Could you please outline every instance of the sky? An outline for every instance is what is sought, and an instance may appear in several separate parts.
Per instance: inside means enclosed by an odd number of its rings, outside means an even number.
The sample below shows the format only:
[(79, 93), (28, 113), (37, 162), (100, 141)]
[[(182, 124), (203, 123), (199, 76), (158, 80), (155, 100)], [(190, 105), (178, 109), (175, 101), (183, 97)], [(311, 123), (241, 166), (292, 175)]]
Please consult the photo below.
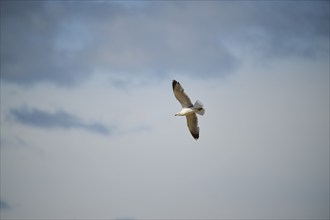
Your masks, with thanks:
[[(329, 219), (329, 1), (60, 1), (1, 1), (1, 78), (0, 87), (1, 109), (0, 219), (81, 219), (85, 218), (100, 219), (229, 219), (267, 218), (276, 219)], [(195, 142), (187, 128), (185, 118), (173, 116), (181, 107), (173, 95), (171, 83), (173, 79), (179, 81), (193, 102), (198, 99), (205, 105), (205, 116), (199, 116), (200, 138)]]

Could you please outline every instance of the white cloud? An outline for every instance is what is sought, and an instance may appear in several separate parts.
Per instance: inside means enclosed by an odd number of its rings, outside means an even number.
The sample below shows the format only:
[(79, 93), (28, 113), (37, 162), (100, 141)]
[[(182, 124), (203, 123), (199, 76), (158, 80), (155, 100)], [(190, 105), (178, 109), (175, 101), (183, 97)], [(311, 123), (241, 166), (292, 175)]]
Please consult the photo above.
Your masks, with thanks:
[[(18, 124), (9, 124), (6, 120), (1, 124), (4, 137), (8, 139), (18, 136), (27, 144), (43, 150), (42, 155), (26, 148), (2, 147), (1, 162), (7, 165), (2, 169), (2, 193), (12, 204), (21, 203), (19, 207), (7, 213), (5, 217), (64, 218), (116, 218), (122, 216), (133, 216), (137, 218), (306, 218), (327, 217), (329, 159), (328, 154), (328, 100), (329, 94), (327, 66), (314, 61), (294, 60), (274, 63), (266, 67), (245, 66), (240, 71), (223, 81), (204, 80), (198, 81), (179, 76), (179, 80), (193, 99), (200, 99), (206, 105), (206, 115), (200, 118), (201, 137), (197, 142), (191, 138), (183, 119), (172, 116), (180, 108), (171, 91), (171, 79), (130, 90), (120, 90), (112, 88), (103, 78), (95, 79), (73, 90), (58, 88), (47, 95), (41, 95), (39, 91), (46, 91), (43, 86), (9, 90), (2, 86), (2, 95), (17, 101), (25, 96), (39, 98), (31, 100), (31, 106), (64, 106), (84, 118), (100, 118), (105, 123), (116, 119), (124, 129), (133, 131), (108, 137), (97, 136), (80, 131), (44, 131), (23, 127)], [(150, 126), (151, 130), (134, 132), (134, 128), (143, 124)], [(16, 101), (8, 101), (2, 112), (11, 109)], [(25, 183), (22, 189), (21, 182)]]

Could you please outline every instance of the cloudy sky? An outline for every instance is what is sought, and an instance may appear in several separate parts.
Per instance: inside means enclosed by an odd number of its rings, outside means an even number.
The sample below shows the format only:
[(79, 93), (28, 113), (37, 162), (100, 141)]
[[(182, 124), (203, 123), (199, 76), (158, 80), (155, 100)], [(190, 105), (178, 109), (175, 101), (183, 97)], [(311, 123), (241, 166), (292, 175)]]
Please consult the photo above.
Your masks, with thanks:
[[(109, 219), (180, 218), (310, 218), (329, 218), (329, 1), (142, 1), (1, 1), (1, 167), (0, 204), (1, 218), (105, 218)], [(206, 114), (199, 118), (200, 139), (196, 142), (187, 130), (184, 118), (173, 116), (181, 107), (172, 94), (171, 82), (174, 78), (180, 82), (193, 101), (199, 99), (205, 104)]]

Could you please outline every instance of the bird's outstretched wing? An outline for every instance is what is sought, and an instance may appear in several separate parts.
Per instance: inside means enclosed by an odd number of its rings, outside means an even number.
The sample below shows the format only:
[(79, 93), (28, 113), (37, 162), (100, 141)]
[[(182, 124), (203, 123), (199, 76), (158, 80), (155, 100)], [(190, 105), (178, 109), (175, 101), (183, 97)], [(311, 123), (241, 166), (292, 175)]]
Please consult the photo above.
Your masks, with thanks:
[(191, 107), (193, 106), (190, 99), (184, 91), (184, 90), (180, 84), (180, 83), (175, 80), (172, 81), (172, 86), (174, 94), (176, 98), (180, 103), (183, 109), (184, 108)]
[(196, 114), (194, 113), (192, 114), (186, 115), (187, 122), (187, 126), (188, 126), (190, 132), (194, 138), (195, 139), (197, 140), (199, 138), (199, 134), (198, 119)]

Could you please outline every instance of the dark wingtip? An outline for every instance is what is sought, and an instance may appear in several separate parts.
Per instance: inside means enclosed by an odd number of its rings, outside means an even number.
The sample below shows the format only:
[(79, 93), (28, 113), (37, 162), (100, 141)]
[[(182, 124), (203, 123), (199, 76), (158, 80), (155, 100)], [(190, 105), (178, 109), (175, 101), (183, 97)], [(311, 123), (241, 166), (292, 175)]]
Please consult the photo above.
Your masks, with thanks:
[(180, 84), (175, 80), (173, 80), (172, 83), (172, 88), (175, 89), (173, 88), (177, 85), (175, 84)]
[(193, 134), (191, 133), (194, 139), (197, 141), (199, 137), (199, 134)]

